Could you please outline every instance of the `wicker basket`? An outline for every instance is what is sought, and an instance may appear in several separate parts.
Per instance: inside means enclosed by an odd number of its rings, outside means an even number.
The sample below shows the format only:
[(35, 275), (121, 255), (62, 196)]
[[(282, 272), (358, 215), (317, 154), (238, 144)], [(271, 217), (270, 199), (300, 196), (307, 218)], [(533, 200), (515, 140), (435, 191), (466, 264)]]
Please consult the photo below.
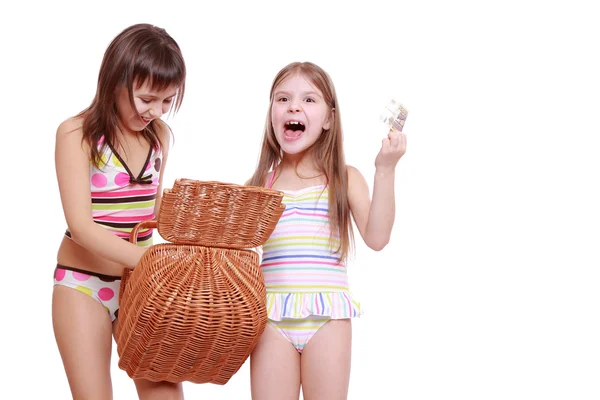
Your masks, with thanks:
[[(150, 246), (134, 270), (125, 270), (121, 281), (119, 319), (115, 336), (120, 366), (130, 377), (159, 381), (225, 384), (241, 367), (256, 345), (267, 323), (266, 292), (258, 255), (254, 250), (236, 248), (242, 244), (262, 245), (273, 230), (283, 210), (281, 192), (210, 182), (178, 180), (179, 186), (165, 192), (157, 221), (148, 221), (136, 225), (131, 234), (131, 241), (136, 243), (138, 230), (143, 227), (163, 229), (178, 238), (182, 237), (202, 243), (218, 243), (219, 247), (195, 244), (167, 243)], [(200, 220), (208, 220), (210, 226), (216, 226), (217, 219), (223, 219), (222, 224), (230, 224), (234, 221), (249, 221), (254, 219), (255, 232), (251, 231), (249, 222), (245, 227), (237, 227), (247, 235), (234, 241), (233, 247), (216, 235), (215, 231), (201, 232)], [(228, 214), (214, 215), (214, 221), (206, 216), (211, 210), (221, 208), (223, 203), (236, 205), (229, 208), (231, 213), (242, 214), (242, 219)], [(170, 224), (172, 217), (184, 221), (186, 213), (193, 213), (188, 219), (197, 221), (189, 225)], [(203, 193), (211, 193), (211, 200), (199, 201)], [(171, 202), (165, 200), (167, 193), (178, 193)], [(227, 202), (220, 189), (235, 198)], [(238, 198), (245, 198), (246, 209), (237, 202)], [(193, 235), (186, 234), (184, 225), (195, 231)], [(255, 216), (243, 219), (247, 209)], [(244, 190), (255, 196), (246, 195), (240, 195)], [(235, 230), (235, 226), (226, 228), (227, 232)], [(258, 204), (263, 204), (262, 216)]]
[(283, 193), (260, 187), (235, 185), (216, 182), (203, 182), (186, 179), (178, 179), (171, 190), (165, 190), (161, 202), (157, 229), (161, 236), (167, 241), (179, 244), (188, 244), (241, 249), (259, 246), (267, 241), (285, 207), (281, 202)]

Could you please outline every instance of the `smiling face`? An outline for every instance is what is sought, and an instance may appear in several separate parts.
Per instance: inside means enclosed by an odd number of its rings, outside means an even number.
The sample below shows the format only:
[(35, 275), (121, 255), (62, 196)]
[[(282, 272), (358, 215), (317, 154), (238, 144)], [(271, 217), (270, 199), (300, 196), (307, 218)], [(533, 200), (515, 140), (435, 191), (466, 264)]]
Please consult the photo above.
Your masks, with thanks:
[(138, 132), (144, 129), (153, 120), (159, 118), (170, 110), (177, 92), (177, 87), (171, 85), (165, 89), (159, 90), (153, 89), (148, 81), (139, 86), (134, 86), (133, 93), (133, 98), (135, 110), (132, 108), (127, 88), (124, 85), (119, 87), (117, 91), (117, 109), (121, 125), (124, 130), (132, 132)]
[(284, 153), (291, 155), (301, 154), (311, 147), (319, 138), (324, 130), (329, 129), (332, 116), (332, 111), (325, 101), (322, 92), (312, 84), (301, 74), (294, 74), (285, 79), (274, 89), (271, 110), (271, 121), (275, 137)]

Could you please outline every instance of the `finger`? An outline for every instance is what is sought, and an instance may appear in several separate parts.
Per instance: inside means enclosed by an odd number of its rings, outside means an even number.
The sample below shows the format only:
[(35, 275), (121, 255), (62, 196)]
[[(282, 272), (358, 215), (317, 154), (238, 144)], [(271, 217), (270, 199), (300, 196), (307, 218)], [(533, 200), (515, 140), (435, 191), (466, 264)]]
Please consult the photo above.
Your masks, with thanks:
[(406, 151), (407, 138), (405, 134), (402, 134), (400, 137), (398, 149), (403, 153)]
[(400, 137), (403, 135), (399, 132), (394, 132), (389, 134), (390, 145), (395, 148), (400, 144)]
[(388, 138), (384, 138), (383, 140), (382, 138), (382, 147), (380, 148), (385, 149), (390, 147), (390, 140)]

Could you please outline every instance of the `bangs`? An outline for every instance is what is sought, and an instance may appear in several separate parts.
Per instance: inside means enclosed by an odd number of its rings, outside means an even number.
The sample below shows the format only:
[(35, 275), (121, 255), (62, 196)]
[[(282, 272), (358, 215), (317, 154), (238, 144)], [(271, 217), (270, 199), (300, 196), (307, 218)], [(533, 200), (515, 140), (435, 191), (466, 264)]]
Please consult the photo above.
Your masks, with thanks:
[(271, 90), (271, 102), (276, 88), (276, 87), (289, 77), (295, 75), (303, 76), (305, 79), (322, 93), (327, 104), (332, 108), (337, 108), (335, 102), (336, 97), (332, 82), (328, 74), (319, 67), (312, 63), (308, 62), (295, 62), (290, 64), (280, 71), (274, 80)]
[(135, 81), (134, 83), (140, 86), (147, 82), (152, 90), (160, 91), (172, 86), (176, 86), (182, 89), (185, 79), (186, 72), (183, 59), (174, 58), (172, 53), (163, 52), (159, 54), (148, 54), (137, 59), (134, 67), (133, 74)]

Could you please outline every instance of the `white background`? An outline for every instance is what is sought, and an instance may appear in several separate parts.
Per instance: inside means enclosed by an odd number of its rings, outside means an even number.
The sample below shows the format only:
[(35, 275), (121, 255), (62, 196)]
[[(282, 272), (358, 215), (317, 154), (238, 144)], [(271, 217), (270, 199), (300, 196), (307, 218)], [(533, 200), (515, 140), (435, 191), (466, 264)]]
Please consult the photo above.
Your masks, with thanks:
[[(223, 1), (208, 5), (174, 1), (120, 2), (10, 2), (3, 5), (0, 18), (1, 49), (2, 171), (2, 337), (0, 398), (46, 398), (70, 398), (69, 390), (51, 327), (51, 291), (56, 252), (65, 227), (54, 171), (54, 136), (59, 123), (87, 106), (94, 95), (98, 70), (104, 51), (114, 36), (132, 23), (149, 22), (165, 28), (180, 43), (189, 71), (185, 100), (179, 113), (168, 120), (176, 135), (164, 182), (168, 188), (177, 177), (243, 183), (256, 165), (273, 76), (291, 61), (314, 61), (330, 73), (337, 88), (344, 131), (347, 162), (359, 168), (372, 186), (373, 164), (385, 131), (377, 117), (392, 96), (410, 108), (407, 124), (408, 151), (398, 165), (396, 184), (396, 222), (389, 247), (376, 254), (359, 242), (349, 268), (351, 289), (366, 309), (364, 317), (355, 321), (350, 399), (600, 399), (599, 246), (598, 177), (600, 66), (598, 60), (599, 14), (580, 1), (410, 1), (347, 3), (307, 1)], [(250, 399), (248, 362), (225, 386), (185, 384), (187, 399)], [(135, 399), (134, 385), (117, 366), (116, 347), (113, 356), (114, 398)]]

